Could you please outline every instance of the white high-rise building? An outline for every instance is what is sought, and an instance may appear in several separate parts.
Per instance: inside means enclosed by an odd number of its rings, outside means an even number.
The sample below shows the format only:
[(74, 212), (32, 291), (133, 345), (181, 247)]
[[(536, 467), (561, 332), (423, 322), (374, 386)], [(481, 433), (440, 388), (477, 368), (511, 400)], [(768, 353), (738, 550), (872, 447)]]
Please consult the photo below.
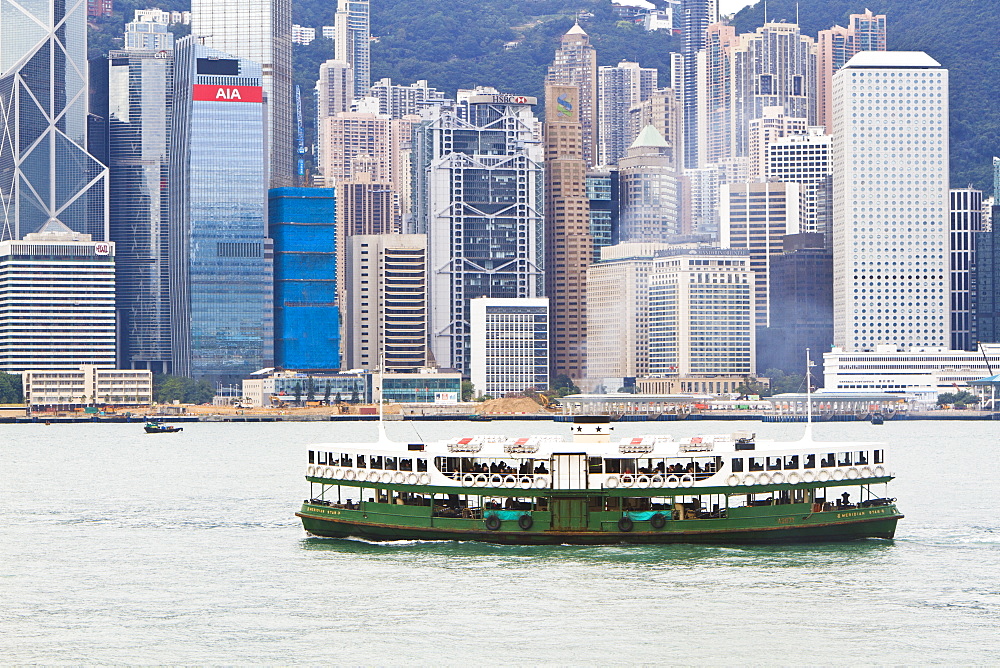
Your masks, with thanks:
[(234, 56), (254, 61), (262, 66), (262, 82), (265, 101), (267, 105), (267, 140), (270, 187), (292, 186), (294, 153), (293, 140), (292, 37), (291, 0), (192, 0), (191, 34), (200, 38), (202, 44)]
[(91, 241), (91, 235), (75, 232), (57, 220), (51, 220), (38, 231), (25, 235), (24, 240), (0, 241), (0, 370), (7, 372), (73, 368), (85, 365), (114, 369), (116, 360), (115, 263), (115, 246), (113, 242)]
[(825, 226), (830, 214), (827, 203), (830, 197), (824, 197), (823, 188), (829, 189), (830, 178), (833, 172), (832, 154), (833, 140), (831, 135), (825, 134), (825, 127), (810, 127), (804, 135), (790, 135), (773, 139), (767, 142), (763, 149), (764, 170), (763, 180), (799, 183), (801, 187), (802, 207), (801, 231), (829, 234)]
[(983, 231), (983, 192), (970, 187), (950, 190), (950, 263), (951, 291), (950, 296), (951, 340), (950, 349), (955, 350), (975, 350), (976, 346), (976, 287), (975, 282), (978, 233)]
[(335, 59), (349, 63), (353, 70), (354, 99), (365, 97), (371, 84), (370, 61), (370, 3), (366, 0), (338, 0), (334, 29), (335, 51)]
[(549, 301), (548, 297), (534, 298), (494, 298), (483, 297), (470, 300), (470, 378), (477, 394), (498, 397), (527, 390), (544, 391), (549, 386), (549, 352), (548, 348), (549, 322)]
[(834, 344), (849, 353), (889, 349), (903, 351), (947, 348), (950, 343), (949, 306), (949, 208), (948, 71), (924, 52), (859, 52), (834, 77), (834, 201), (833, 205), (834, 271)]

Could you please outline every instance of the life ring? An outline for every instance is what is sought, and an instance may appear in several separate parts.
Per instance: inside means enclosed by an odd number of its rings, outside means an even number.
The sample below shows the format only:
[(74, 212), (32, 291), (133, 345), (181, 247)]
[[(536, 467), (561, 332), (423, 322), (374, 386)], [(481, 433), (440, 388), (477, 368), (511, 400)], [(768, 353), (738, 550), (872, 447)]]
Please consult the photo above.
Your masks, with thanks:
[(885, 470), (883, 466), (879, 465), (875, 467), (874, 471), (875, 477), (884, 477), (885, 473)]
[(771, 476), (771, 480), (773, 484), (782, 484), (784, 481), (784, 474), (780, 472), (776, 472)]
[(484, 474), (478, 474), (475, 478), (475, 486), (479, 487), (482, 486), (486, 486), (488, 482), (488, 476)]
[(663, 488), (665, 480), (663, 475), (655, 475), (650, 478), (650, 485), (655, 488)]
[(316, 475), (316, 467), (311, 465), (307, 467), (307, 476), (311, 477), (315, 477)]
[(547, 477), (543, 475), (539, 475), (535, 477), (534, 484), (535, 488), (540, 489), (548, 487), (549, 481)]
[(334, 477), (333, 474), (333, 470), (331, 467), (327, 467), (324, 472), (324, 477), (329, 479)]
[(798, 484), (801, 479), (797, 472), (793, 472), (788, 475), (788, 483), (793, 484)]
[(486, 516), (485, 520), (485, 524), (486, 528), (492, 531), (500, 530), (501, 525), (501, 521), (499, 517), (495, 514), (491, 514)]
[(502, 486), (503, 480), (503, 476), (499, 474), (492, 474), (489, 479), (489, 483), (491, 487), (498, 487)]
[(675, 475), (670, 475), (666, 481), (667, 487), (672, 488), (677, 488), (679, 484), (679, 478)]
[(661, 529), (665, 526), (666, 522), (666, 517), (661, 513), (656, 513), (650, 517), (650, 522), (651, 526), (655, 529)]
[(737, 474), (732, 474), (727, 478), (727, 482), (729, 486), (736, 486), (740, 483), (740, 478)]
[(503, 486), (506, 488), (511, 489), (517, 486), (517, 478), (513, 475), (506, 475), (503, 479)]
[(533, 525), (533, 517), (529, 514), (522, 514), (518, 519), (518, 524), (519, 528), (525, 531), (530, 530)]
[(868, 478), (869, 478), (873, 477), (871, 468), (867, 467), (865, 467), (861, 469), (861, 477)]
[(372, 483), (378, 483), (380, 476), (379, 472), (375, 471), (371, 471), (368, 476), (368, 481)]
[(837, 468), (832, 472), (832, 477), (834, 481), (838, 481), (843, 480), (845, 476), (845, 471), (841, 468)]
[(333, 473), (334, 477), (340, 479), (344, 478), (343, 477), (343, 469), (339, 468), (335, 468)]
[(617, 488), (619, 485), (619, 481), (618, 477), (613, 475), (609, 475), (605, 480), (604, 487), (611, 489)]
[(855, 467), (850, 467), (847, 471), (846, 475), (847, 479), (854, 480), (859, 478), (860, 476), (859, 470)]
[(344, 479), (351, 481), (355, 480), (357, 476), (356, 472), (352, 469), (347, 469), (344, 473)]
[(650, 480), (646, 475), (641, 475), (636, 478), (635, 486), (641, 489), (647, 489), (650, 485)]
[(766, 485), (771, 483), (771, 476), (767, 473), (761, 473), (758, 477), (758, 483), (762, 485)]
[(431, 479), (429, 474), (425, 472), (419, 475), (419, 484), (424, 485), (428, 485)]
[(527, 490), (531, 488), (532, 483), (532, 479), (528, 476), (524, 476), (520, 478), (519, 484), (522, 489)]
[(694, 484), (694, 477), (690, 474), (684, 474), (680, 479), (680, 485), (685, 488), (691, 488)]
[(743, 477), (742, 484), (746, 486), (751, 486), (757, 484), (757, 478), (752, 474), (748, 474)]
[(463, 487), (470, 487), (474, 485), (476, 477), (473, 473), (467, 473), (462, 476), (461, 483)]
[(397, 472), (394, 476), (394, 482), (397, 484), (401, 484), (405, 483), (406, 478), (405, 474), (401, 472)]
[(625, 474), (620, 477), (620, 482), (622, 487), (630, 487), (634, 484), (635, 480), (634, 476), (630, 474)]
[(407, 475), (407, 484), (415, 485), (419, 482), (419, 477), (415, 473), (411, 473)]
[(632, 520), (627, 516), (622, 516), (618, 521), (617, 525), (620, 531), (624, 532), (628, 532), (632, 531), (634, 524)]
[(830, 480), (830, 472), (824, 469), (820, 471), (817, 475), (817, 479), (821, 482), (826, 482)]
[(811, 471), (805, 471), (803, 474), (803, 478), (804, 482), (809, 483), (813, 482), (815, 479), (815, 474)]

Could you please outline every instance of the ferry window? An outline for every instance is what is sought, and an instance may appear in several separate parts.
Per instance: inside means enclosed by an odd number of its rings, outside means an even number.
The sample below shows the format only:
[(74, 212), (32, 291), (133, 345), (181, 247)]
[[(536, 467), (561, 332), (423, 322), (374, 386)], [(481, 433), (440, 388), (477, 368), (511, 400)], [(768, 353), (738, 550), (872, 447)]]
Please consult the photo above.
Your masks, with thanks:
[(317, 463), (321, 465), (326, 465), (327, 463), (327, 453), (323, 452), (319, 452), (318, 455), (318, 459)]
[(602, 458), (598, 457), (589, 457), (589, 473), (594, 474), (602, 474)]
[(782, 466), (782, 457), (767, 457), (767, 470), (781, 470)]
[(874, 463), (879, 464), (883, 463), (883, 451), (879, 450), (874, 450)]
[(865, 452), (859, 450), (856, 454), (855, 464), (860, 465), (868, 465), (868, 459)]
[(401, 459), (399, 465), (399, 470), (404, 471), (412, 471), (412, 459)]
[(749, 471), (763, 471), (765, 458), (752, 457), (754, 458), (750, 458), (749, 467)]
[(799, 455), (793, 455), (785, 457), (785, 462), (784, 467), (786, 470), (795, 469), (799, 468)]
[(804, 468), (815, 468), (815, 454), (809, 454), (805, 456)]
[(821, 467), (831, 467), (835, 466), (835, 457), (834, 453), (828, 453), (821, 461)]
[(361, 454), (357, 455), (357, 467), (362, 468), (366, 468), (365, 457), (365, 455), (359, 455)]
[(839, 466), (850, 466), (852, 461), (851, 457), (851, 453), (847, 452), (838, 453), (837, 464)]
[(315, 455), (314, 451), (310, 450), (308, 452), (308, 463), (310, 464), (314, 464), (315, 462)]
[(621, 464), (622, 460), (618, 459), (605, 459), (605, 473), (621, 473)]
[(733, 472), (743, 472), (744, 469), (743, 464), (744, 460), (741, 458), (732, 458), (732, 466), (731, 468)]
[(377, 456), (370, 456), (370, 468), (375, 469), (382, 469), (382, 456), (375, 457)]
[(427, 472), (427, 460), (417, 458), (417, 472)]
[(345, 466), (350, 466), (352, 465), (351, 461), (351, 457), (347, 454), (341, 454), (340, 465)]
[(396, 470), (396, 458), (385, 457), (384, 468), (387, 470)]

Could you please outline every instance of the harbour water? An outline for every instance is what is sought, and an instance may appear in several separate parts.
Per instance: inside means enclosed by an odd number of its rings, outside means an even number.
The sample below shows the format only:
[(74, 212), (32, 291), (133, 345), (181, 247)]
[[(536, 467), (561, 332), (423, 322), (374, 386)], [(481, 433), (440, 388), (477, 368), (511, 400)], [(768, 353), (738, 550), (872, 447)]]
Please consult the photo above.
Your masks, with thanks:
[[(293, 514), (309, 490), (304, 477), (307, 443), (374, 438), (372, 423), (188, 424), (180, 434), (145, 435), (140, 424), (78, 425), (0, 425), (0, 664), (553, 664), (929, 664), (996, 664), (1000, 657), (1000, 422), (900, 422), (877, 426), (860, 423), (816, 424), (816, 439), (883, 440), (891, 444), (896, 481), (889, 487), (904, 514), (895, 540), (788, 547), (623, 546), (522, 548), (451, 542), (382, 544), (308, 538)], [(388, 424), (390, 436), (406, 441), (475, 433), (565, 433), (568, 425), (547, 422), (395, 423)], [(682, 435), (751, 429), (763, 438), (798, 439), (802, 424), (682, 422), (616, 424), (618, 436), (658, 432)]]

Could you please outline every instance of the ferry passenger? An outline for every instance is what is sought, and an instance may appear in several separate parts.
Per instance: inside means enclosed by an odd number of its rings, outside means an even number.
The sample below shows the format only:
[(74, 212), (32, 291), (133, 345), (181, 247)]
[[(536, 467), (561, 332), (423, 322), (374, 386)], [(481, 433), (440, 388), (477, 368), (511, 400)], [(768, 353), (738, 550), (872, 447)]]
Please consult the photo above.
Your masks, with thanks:
[(548, 472), (544, 464), (544, 462), (540, 462), (538, 466), (535, 468), (534, 473), (537, 474), (547, 474)]

